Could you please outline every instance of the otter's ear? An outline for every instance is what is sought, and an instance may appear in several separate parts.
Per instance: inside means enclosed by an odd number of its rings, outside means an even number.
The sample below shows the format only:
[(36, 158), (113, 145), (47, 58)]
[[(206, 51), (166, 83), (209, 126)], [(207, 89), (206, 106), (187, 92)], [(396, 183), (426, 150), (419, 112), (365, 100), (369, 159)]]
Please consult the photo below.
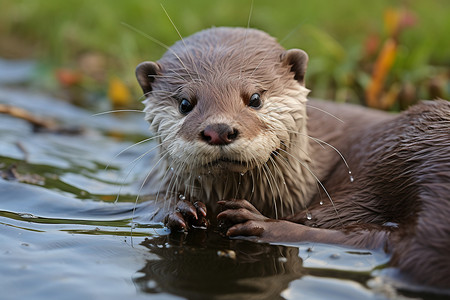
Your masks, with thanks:
[(295, 74), (294, 79), (298, 81), (302, 85), (304, 85), (304, 79), (306, 71), (308, 59), (308, 55), (305, 51), (298, 49), (290, 49), (283, 54), (281, 58), (283, 64), (289, 66), (291, 71)]
[(151, 86), (155, 79), (155, 76), (159, 74), (160, 72), (160, 68), (158, 64), (154, 62), (152, 62), (146, 61), (148, 62), (143, 62), (139, 64), (136, 68), (136, 71), (135, 71), (137, 79), (144, 93), (145, 94), (146, 94), (152, 91), (152, 86)]

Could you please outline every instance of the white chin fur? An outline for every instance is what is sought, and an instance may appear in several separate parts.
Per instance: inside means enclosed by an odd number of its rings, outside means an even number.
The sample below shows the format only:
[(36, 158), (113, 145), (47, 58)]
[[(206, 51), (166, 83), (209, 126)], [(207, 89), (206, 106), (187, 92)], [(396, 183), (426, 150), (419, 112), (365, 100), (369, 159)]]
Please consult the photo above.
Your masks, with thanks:
[(227, 172), (237, 172), (244, 173), (251, 169), (262, 165), (268, 161), (273, 150), (277, 149), (279, 142), (275, 135), (262, 134), (251, 140), (239, 140), (227, 146), (215, 146), (209, 145), (202, 141), (185, 142), (182, 138), (172, 142), (167, 150), (171, 153), (170, 157), (174, 165), (178, 167), (178, 173), (188, 173), (205, 174), (203, 173), (215, 174)]

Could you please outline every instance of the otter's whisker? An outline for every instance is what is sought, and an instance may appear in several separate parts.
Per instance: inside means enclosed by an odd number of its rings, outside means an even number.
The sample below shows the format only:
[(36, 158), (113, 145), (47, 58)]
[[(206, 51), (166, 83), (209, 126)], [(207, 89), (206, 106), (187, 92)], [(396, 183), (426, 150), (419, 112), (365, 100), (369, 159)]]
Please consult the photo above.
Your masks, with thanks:
[(305, 22), (306, 21), (304, 21), (300, 23), (285, 36), (281, 39), (279, 43), (282, 45), (285, 42), (297, 31), (299, 30), (299, 28), (303, 26)]
[[(270, 168), (266, 162), (267, 168), (267, 172), (268, 170), (269, 175), (272, 179), (273, 180), (273, 184), (275, 187), (278, 193), (280, 202), (281, 215), (283, 214), (284, 210), (283, 211), (284, 205), (283, 196), (279, 188), (279, 186), (276, 179), (275, 180), (275, 176), (273, 173), (270, 169)], [(269, 161), (271, 161), (273, 166), (273, 160), (270, 156), (269, 158)]]
[(243, 174), (239, 174), (237, 175), (238, 177), (238, 181), (235, 194), (234, 197), (234, 199), (238, 199), (238, 195), (241, 184)]
[(133, 236), (134, 218), (137, 204), (141, 194), (143, 188), (147, 182), (149, 178), (150, 175), (152, 174), (153, 170), (159, 163), (164, 157), (163, 155), (158, 161), (151, 169), (147, 174), (142, 183), (140, 187), (137, 195), (135, 201), (134, 206), (132, 211), (131, 226), (130, 231), (130, 235), (131, 241)]
[[(274, 151), (277, 155), (278, 160), (287, 168), (293, 168), (293, 167), (288, 159), (282, 155), (279, 151), (280, 150), (284, 150), (282, 149), (281, 148), (275, 151)], [(295, 213), (294, 208), (294, 204), (295, 203), (291, 202), (291, 213), (293, 214)], [(318, 188), (318, 185), (316, 181), (315, 183)], [(284, 144), (282, 141), (281, 144)], [(282, 183), (285, 185), (285, 182)], [(284, 178), (283, 179), (284, 181)]]
[[(251, 190), (250, 199), (252, 199), (254, 195), (255, 189), (255, 179), (254, 168), (253, 170), (249, 170), (251, 171), (247, 173), (250, 173), (252, 185)], [(248, 164), (257, 165), (257, 158), (256, 160), (255, 155), (251, 154), (251, 157), (249, 162), (248, 163)], [(247, 166), (248, 169), (251, 169), (249, 168), (251, 167)], [(258, 170), (258, 168), (255, 169)]]
[(134, 147), (139, 145), (157, 138), (161, 136), (154, 136), (149, 138), (148, 138), (141, 141), (133, 144), (120, 151), (120, 152), (116, 154), (106, 166), (104, 169), (106, 171), (109, 167), (111, 165), (112, 161), (125, 152), (130, 149)]
[[(344, 156), (343, 155), (337, 148), (330, 144), (320, 139), (316, 138), (313, 137), (309, 135), (299, 131), (295, 131), (286, 129), (283, 130), (285, 131), (294, 134), (296, 134), (304, 136), (312, 140), (318, 144), (323, 148), (324, 148), (323, 144), (333, 149), (340, 157), (347, 168), (350, 175), (352, 173), (350, 168)], [(275, 127), (271, 126), (269, 127), (274, 130), (276, 134), (276, 132), (281, 131), (279, 128), (278, 131)], [(298, 141), (290, 141), (291, 144), (295, 145)], [(265, 119), (265, 117), (261, 115), (262, 119)]]
[(249, 77), (252, 78), (257, 69), (258, 69), (268, 56), (269, 55), (269, 51), (263, 58), (260, 62), (254, 69), (250, 75)]
[(157, 96), (169, 98), (176, 95), (176, 90), (175, 92), (171, 91), (149, 91), (151, 92), (147, 92), (145, 96), (147, 97), (154, 96), (158, 97)]
[(252, 181), (252, 186), (251, 191), (250, 198), (252, 201), (254, 196), (255, 190), (255, 184), (256, 186), (255, 178), (255, 174), (252, 172), (250, 172), (251, 177)]
[[(185, 169), (186, 165), (185, 161), (180, 165), (176, 166), (176, 169), (173, 169), (173, 162), (172, 162), (168, 169), (172, 171), (175, 175), (176, 176), (172, 176), (167, 185), (167, 190), (170, 191), (169, 194), (177, 195), (175, 196), (178, 197), (178, 193), (180, 190), (180, 186), (181, 182), (178, 180), (180, 171), (178, 170), (182, 170)], [(186, 188), (188, 187), (184, 187), (183, 195), (187, 194), (186, 193)], [(165, 178), (166, 174), (164, 177)]]
[[(279, 175), (276, 177), (280, 178), (282, 185), (284, 191), (286, 188), (286, 184), (285, 180), (284, 175), (277, 162), (277, 159), (272, 157), (269, 157), (270, 160), (272, 164), (273, 165), (277, 175)], [(292, 200), (289, 202), (289, 206), (290, 204), (292, 215), (294, 212), (294, 206)], [(282, 194), (280, 191), (280, 199), (282, 203)]]
[[(253, 10), (254, 1), (252, 0), (251, 2), (249, 15), (248, 18), (247, 25), (247, 29), (251, 28), (250, 27), (250, 23)], [(248, 30), (247, 30), (244, 35), (244, 38), (242, 44), (241, 42), (241, 47), (243, 43), (243, 45), (242, 50), (245, 51)], [(239, 81), (242, 77), (242, 73), (243, 65), (240, 66), (239, 77)]]
[[(157, 78), (174, 79), (179, 79), (183, 81), (186, 79), (183, 77), (178, 73), (174, 71), (175, 75), (174, 76), (170, 75), (152, 75), (152, 77)], [(163, 92), (162, 90), (161, 92)]]
[[(155, 200), (155, 203), (159, 202), (158, 201), (159, 193), (160, 195), (162, 185), (165, 181), (165, 179), (169, 171), (173, 171), (173, 167), (172, 166), (173, 162), (169, 165), (164, 167), (167, 169), (164, 172), (163, 176), (160, 181), (160, 184), (158, 188)], [(168, 150), (166, 150), (160, 152), (160, 156), (165, 158), (169, 156), (169, 154)], [(166, 193), (169, 191), (165, 191)], [(163, 161), (166, 162), (168, 161)]]
[(102, 112), (90, 115), (92, 116), (90, 117), (94, 117), (109, 114), (115, 113), (128, 112), (133, 112), (144, 113), (144, 111), (140, 110), (126, 109), (122, 109), (120, 110), (114, 110)]
[(280, 149), (282, 151), (302, 165), (305, 169), (307, 169), (310, 174), (314, 177), (317, 182), (318, 182), (322, 189), (326, 194), (335, 211), (336, 215), (339, 219), (343, 227), (342, 221), (334, 203), (334, 202), (326, 189), (322, 183), (318, 178), (305, 163), (302, 162), (298, 159), (288, 152), (284, 150)]
[(278, 212), (277, 205), (274, 194), (274, 190), (270, 181), (270, 179), (267, 173), (266, 168), (268, 168), (267, 163), (265, 163), (261, 168), (264, 174), (270, 189), (272, 196), (272, 201), (274, 206), (275, 214), (275, 218), (278, 219)]
[(183, 38), (174, 22), (173, 21), (164, 7), (162, 3), (160, 4), (164, 12), (172, 25), (180, 38), (182, 42), (190, 60), (191, 64), (194, 66), (197, 77), (198, 79), (200, 74), (198, 70), (194, 60), (190, 52), (188, 49), (184, 39)]
[[(329, 147), (335, 151), (340, 157), (343, 162), (347, 168), (350, 175), (352, 173), (350, 168), (344, 156), (343, 155), (337, 148), (330, 144), (320, 139), (312, 137), (313, 136), (296, 131), (286, 130), (289, 132), (294, 134), (298, 134), (306, 137), (312, 140), (318, 144), (323, 148), (325, 148), (324, 145), (328, 146)], [(291, 143), (294, 145), (297, 143), (294, 141)]]
[(192, 81), (193, 79), (187, 68), (184, 63), (179, 56), (173, 49), (156, 39), (142, 31), (134, 27), (127, 23), (123, 22), (121, 24), (136, 32), (147, 38), (157, 44), (164, 48), (170, 52), (175, 56), (191, 79)]
[(324, 113), (334, 118), (340, 122), (342, 123), (346, 123), (344, 121), (331, 113), (324, 110), (311, 105), (310, 104), (309, 106), (307, 101), (306, 106), (309, 108), (315, 109)]
[[(171, 173), (171, 176), (168, 183), (167, 182), (166, 191), (164, 198), (165, 203), (170, 202), (171, 198), (175, 198), (175, 204), (178, 199), (178, 192), (176, 191), (180, 190), (174, 185), (178, 182), (178, 170), (179, 166), (173, 167), (173, 162), (172, 162), (167, 169), (163, 178), (165, 182), (165, 179), (170, 169)], [(157, 197), (158, 198), (159, 196), (159, 191)]]
[[(158, 145), (148, 150), (129, 163), (129, 165), (133, 164), (133, 165), (129, 171), (127, 173), (120, 186), (118, 193), (114, 202), (115, 203), (117, 203), (120, 197), (121, 191), (128, 177), (136, 166), (139, 161), (148, 154), (155, 150), (159, 145)], [(158, 163), (152, 168), (153, 171), (153, 169)], [(118, 182), (115, 183), (118, 184)]]
[(325, 144), (327, 146), (331, 148), (339, 155), (349, 171), (351, 173), (350, 168), (346, 160), (341, 152), (336, 148), (332, 145), (320, 139), (312, 137), (306, 134), (302, 134), (305, 136), (315, 141), (321, 145)]

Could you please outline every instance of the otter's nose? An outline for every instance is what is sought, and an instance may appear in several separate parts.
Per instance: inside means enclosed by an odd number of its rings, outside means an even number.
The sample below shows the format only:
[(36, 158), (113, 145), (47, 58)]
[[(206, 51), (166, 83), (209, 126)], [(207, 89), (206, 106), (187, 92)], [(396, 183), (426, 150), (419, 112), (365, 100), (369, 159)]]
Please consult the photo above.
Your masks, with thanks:
[(211, 145), (226, 145), (232, 143), (236, 139), (238, 135), (238, 131), (230, 126), (226, 124), (222, 123), (214, 124), (209, 125), (200, 133), (201, 139)]

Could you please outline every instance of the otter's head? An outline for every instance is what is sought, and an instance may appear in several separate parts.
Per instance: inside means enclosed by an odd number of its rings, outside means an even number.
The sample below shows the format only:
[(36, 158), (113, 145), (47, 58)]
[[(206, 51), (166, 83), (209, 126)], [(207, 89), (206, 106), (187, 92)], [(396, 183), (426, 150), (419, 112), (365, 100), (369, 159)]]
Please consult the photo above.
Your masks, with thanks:
[(161, 145), (161, 154), (177, 174), (216, 174), (220, 172), (245, 172), (252, 169), (261, 168), (279, 156), (288, 157), (291, 147), (303, 147), (296, 137), (306, 134), (305, 120), (306, 116), (305, 103), (308, 91), (304, 86), (304, 77), (308, 58), (305, 52), (297, 49), (285, 50), (271, 37), (265, 33), (254, 29), (226, 28), (214, 28), (200, 32), (174, 44), (158, 62), (143, 62), (136, 69), (137, 78), (147, 98), (145, 102), (146, 119), (150, 122), (152, 129), (159, 138)]

